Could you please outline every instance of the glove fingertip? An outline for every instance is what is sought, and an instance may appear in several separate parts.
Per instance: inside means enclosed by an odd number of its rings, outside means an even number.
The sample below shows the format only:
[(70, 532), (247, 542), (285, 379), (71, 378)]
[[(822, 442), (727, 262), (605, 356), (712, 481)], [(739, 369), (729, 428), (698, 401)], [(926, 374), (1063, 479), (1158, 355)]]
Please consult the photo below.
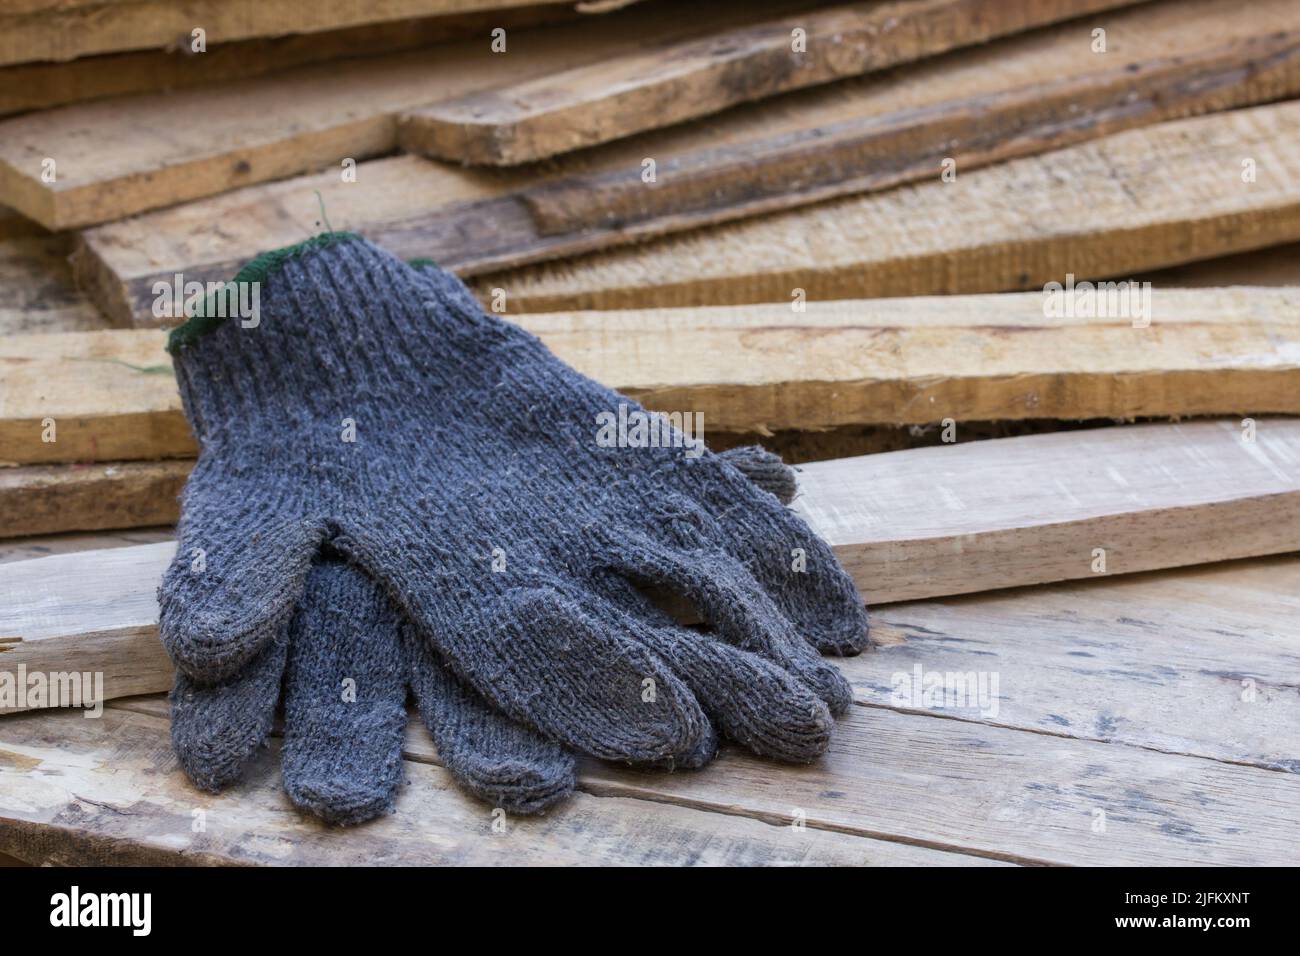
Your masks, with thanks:
[(796, 495), (798, 490), (796, 471), (783, 462), (781, 457), (757, 445), (733, 448), (721, 453), (720, 457), (736, 468), (755, 486), (774, 495), (784, 505), (789, 505)]

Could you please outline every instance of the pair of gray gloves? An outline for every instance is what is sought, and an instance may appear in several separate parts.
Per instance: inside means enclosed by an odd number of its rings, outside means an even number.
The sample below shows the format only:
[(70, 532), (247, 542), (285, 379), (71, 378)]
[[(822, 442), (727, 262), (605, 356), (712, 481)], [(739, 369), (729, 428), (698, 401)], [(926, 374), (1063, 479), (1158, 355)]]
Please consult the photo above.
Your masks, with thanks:
[[(806, 763), (826, 751), (833, 718), (851, 703), (848, 683), (819, 653), (856, 654), (868, 641), (865, 607), (828, 547), (776, 497), (794, 493), (788, 469), (757, 448), (726, 456), (674, 447), (621, 447), (597, 440), (599, 415), (641, 407), (565, 366), (524, 330), (487, 315), (457, 278), (434, 267), (412, 267), (353, 234), (330, 234), (255, 259), (234, 281), (260, 283), (258, 316), (220, 318), (211, 299), (169, 341), (184, 406), (202, 451), (183, 495), (178, 554), (160, 586), (161, 636), (178, 670), (172, 697), (172, 743), (188, 775), (212, 792), (234, 781), (269, 734), (283, 699), (283, 779), (292, 801), (333, 823), (358, 823), (391, 808), (399, 779), (409, 691), (446, 767), (466, 790), (514, 813), (538, 812), (573, 791), (575, 754), (662, 768), (699, 767), (715, 754), (720, 733), (764, 757)], [(708, 628), (684, 627), (646, 596), (647, 586), (677, 592), (696, 607)]]

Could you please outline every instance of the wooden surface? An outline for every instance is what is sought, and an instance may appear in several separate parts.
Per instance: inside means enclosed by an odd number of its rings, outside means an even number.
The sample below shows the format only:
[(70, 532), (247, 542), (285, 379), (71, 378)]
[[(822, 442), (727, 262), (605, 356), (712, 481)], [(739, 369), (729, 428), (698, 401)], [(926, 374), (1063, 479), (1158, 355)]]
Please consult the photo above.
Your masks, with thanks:
[[(1119, 9), (1105, 16), (1109, 52), (1092, 54), (1085, 21), (1074, 21), (856, 80), (850, 80), (729, 110), (717, 116), (571, 154), (543, 166), (508, 170), (466, 169), (406, 156), (361, 163), (356, 182), (343, 184), (335, 171), (256, 186), (86, 231), (78, 272), (101, 308), (119, 324), (158, 324), (150, 313), (153, 282), (180, 272), (200, 281), (224, 280), (257, 250), (292, 244), (322, 228), (319, 209), (323, 199), (334, 227), (358, 230), (401, 255), (429, 257), (468, 276), (824, 199), (937, 176), (942, 157), (953, 156), (963, 174), (985, 162), (1054, 148), (1172, 116), (1264, 101), (1294, 93), (1300, 9), (1288, 0), (1262, 0), (1246, 14), (1230, 0), (1178, 0)], [(641, 181), (643, 159), (656, 159), (658, 180), (652, 187)], [(420, 149), (415, 123), (399, 129), (405, 147)]]
[[(395, 113), (436, 99), (518, 81), (598, 59), (630, 52), (652, 39), (672, 37), (737, 19), (734, 10), (695, 7), (689, 19), (639, 5), (617, 14), (513, 33), (506, 54), (492, 54), (488, 36), (473, 44), (457, 40), (435, 48), (391, 56), (315, 65), (267, 76), (157, 94), (108, 99), (19, 116), (0, 122), (0, 201), (52, 229), (65, 229), (109, 220), (250, 184), (334, 165), (346, 158), (360, 160), (395, 148)], [(780, 0), (763, 0), (746, 6), (745, 19), (794, 5)], [(42, 180), (43, 160), (56, 159), (57, 179), (50, 184)], [(135, 132), (130, 138), (119, 135), (125, 124)]]
[[(539, 820), (507, 819), (506, 833), (492, 834), (492, 809), (455, 791), (422, 727), (410, 726), (405, 747), (407, 777), (394, 814), (347, 832), (331, 831), (293, 809), (281, 791), (277, 741), (253, 763), (244, 782), (218, 798), (194, 791), (177, 768), (168, 742), (165, 699), (146, 696), (111, 703), (98, 721), (67, 712), (9, 716), (0, 721), (0, 785), (9, 796), (0, 812), (0, 850), (37, 863), (489, 863), (648, 863), (1133, 864), (1296, 864), (1300, 822), (1294, 689), (1300, 559), (1292, 557), (889, 607), (875, 614), (882, 645), (869, 655), (838, 662), (854, 685), (857, 706), (836, 727), (830, 753), (810, 767), (782, 767), (727, 750), (702, 772), (647, 774), (583, 761), (577, 796)], [(954, 671), (999, 678), (982, 710), (901, 698), (895, 691), (919, 666), (925, 674)], [(194, 832), (195, 810), (203, 810), (203, 832)]]
[[(803, 465), (795, 508), (831, 546), (869, 604), (1136, 572), (1300, 550), (1300, 420), (1261, 420), (1253, 444), (1243, 444), (1234, 422), (1121, 427), (977, 442)], [(0, 635), (10, 636), (5, 664), (44, 671), (87, 670), (77, 662), (93, 655), (109, 697), (167, 689), (171, 676), (155, 636), (157, 583), (175, 551), (173, 541), (67, 554), (0, 565)]]
[(178, 516), (178, 496), (194, 463), (187, 460), (171, 460), (79, 465), (53, 465), (0, 468), (0, 513), (5, 514), (4, 533), (14, 536), (122, 528), (133, 528), (175, 523)]
[(209, 45), (256, 37), (315, 32), (405, 18), (525, 6), (537, 0), (313, 0), (312, 4), (293, 0), (192, 0), (182, 5), (164, 0), (106, 0), (81, 0), (45, 0), (6, 8), (0, 16), (0, 64), (47, 60), (64, 60), (113, 51), (173, 47), (180, 39), (188, 40), (194, 28), (204, 27)]
[[(1300, 239), (1300, 184), (1292, 158), (1300, 149), (1300, 102), (1291, 101), (1122, 132), (1096, 141), (957, 175), (955, 182), (935, 181), (716, 227), (563, 262), (532, 266), (475, 280), (480, 289), (504, 288), (512, 312), (656, 307), (786, 301), (800, 288), (811, 300), (1024, 290), (1075, 277), (1127, 276), (1168, 266)], [(1243, 182), (1243, 160), (1255, 160), (1255, 182)]]
[[(1042, 293), (814, 303), (798, 314), (784, 304), (745, 307), (522, 315), (516, 319), (575, 369), (657, 410), (700, 412), (708, 430), (763, 433), (778, 429), (820, 430), (846, 425), (984, 421), (1227, 414), (1300, 413), (1300, 295), (1289, 289), (1234, 288), (1196, 291), (1153, 290), (1147, 327), (1134, 328), (1133, 318), (1046, 318)], [(117, 330), (57, 335), (12, 336), (0, 342), (0, 359), (10, 371), (0, 383), (0, 460), (27, 463), (192, 457), (194, 451), (160, 330)], [(41, 422), (55, 419), (57, 442), (44, 442)]]
[(1104, 574), (1120, 574), (1300, 549), (1300, 420), (1260, 419), (1253, 442), (1245, 442), (1239, 421), (1205, 421), (1172, 425), (1141, 425), (1045, 434), (886, 453), (803, 466), (795, 509), (829, 542), (870, 603), (1096, 576), (1097, 549), (1105, 550)]
[(467, 14), (399, 20), (307, 34), (268, 37), (216, 44), (199, 56), (177, 49), (119, 52), (62, 62), (23, 63), (0, 68), (0, 116), (106, 97), (176, 89), (210, 83), (227, 82), (328, 60), (365, 55), (389, 54), (451, 39), (487, 35), (494, 26), (510, 30), (571, 18), (576, 15), (566, 3), (472, 12)]
[[(703, 150), (669, 161), (649, 186), (625, 169), (544, 185), (529, 193), (528, 202), (543, 236), (604, 228), (638, 236), (667, 232), (667, 225), (700, 225), (931, 178), (946, 160), (964, 171), (1019, 156), (1032, 155), (1154, 122), (1264, 102), (1300, 94), (1300, 10), (1294, 5), (1241, 17), (1239, 8), (1226, 2), (1177, 12), (1165, 5), (1136, 9), (1124, 26), (1142, 31), (1143, 43), (1129, 47), (1128, 63), (1086, 52), (1072, 24), (1074, 43), (1038, 82), (935, 104), (888, 114), (872, 113), (837, 122), (792, 131), (764, 140)], [(1031, 54), (1062, 45), (1061, 34), (1043, 35)], [(1210, 14), (1227, 35), (1210, 36)], [(1012, 77), (1003, 58), (992, 76)], [(1067, 69), (1085, 57), (1087, 68), (1073, 74)]]
[[(163, 333), (142, 334), (103, 331), (52, 335), (10, 336), (0, 340), (0, 359), (6, 370), (0, 388), (0, 463), (94, 462), (191, 456), (197, 450), (183, 414), (169, 355), (163, 350)], [(54, 422), (53, 441), (47, 441), (46, 421)]]
[[(18, 234), (4, 235), (5, 221), (0, 218), (0, 336), (22, 333), (86, 330), (105, 327), (107, 321), (75, 283), (68, 259), (71, 249), (70, 237), (63, 235)], [(11, 232), (20, 233), (18, 224), (10, 224)]]
[[(707, 115), (734, 105), (927, 57), (959, 47), (1123, 5), (1130, 0), (1030, 0), (1014, 4), (999, 0), (902, 0), (890, 4), (859, 3), (813, 9), (778, 20), (737, 27), (725, 27), (710, 35), (647, 47), (635, 53), (565, 70), (502, 89), (449, 98), (413, 112), (406, 120), (419, 126), (418, 139), (427, 155), (468, 163), (506, 165), (536, 161), (645, 130)], [(791, 35), (802, 29), (806, 46), (796, 51)]]

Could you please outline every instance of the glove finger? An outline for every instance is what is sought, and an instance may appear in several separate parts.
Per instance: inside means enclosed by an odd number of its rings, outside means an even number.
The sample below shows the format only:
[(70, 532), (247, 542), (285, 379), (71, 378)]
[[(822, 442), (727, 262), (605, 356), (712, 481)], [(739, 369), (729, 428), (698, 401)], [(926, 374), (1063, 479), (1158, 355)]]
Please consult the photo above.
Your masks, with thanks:
[(282, 757), (285, 788), (295, 804), (329, 822), (344, 825), (360, 823), (390, 809), (401, 777), (401, 751), (406, 720), (406, 670), (398, 634), (399, 620), (386, 595), (364, 572), (340, 561), (322, 558), (310, 570), (299, 611), (292, 618), (285, 684), (285, 742)]
[(770, 452), (758, 445), (736, 447), (720, 453), (716, 456), (741, 472), (750, 483), (774, 496), (783, 505), (791, 504), (797, 492), (797, 481), (794, 469), (784, 463), (779, 455)]
[(411, 626), (402, 627), (402, 638), (411, 677), (411, 685), (421, 717), (434, 739), (440, 759), (464, 789), (483, 800), (514, 813), (536, 814), (571, 794), (576, 783), (574, 758), (559, 745), (500, 713), (457, 678), (438, 660), (436, 654)]
[(250, 665), (241, 673), (215, 684), (201, 684), (178, 670), (170, 697), (172, 743), (182, 768), (197, 786), (210, 792), (217, 792), (238, 779), (246, 763), (266, 740), (272, 728), (287, 656), (287, 640), (283, 632), (270, 642)]
[(837, 669), (822, 659), (776, 606), (743, 565), (725, 552), (707, 550), (707, 542), (701, 541), (701, 547), (683, 551), (680, 539), (675, 546), (663, 545), (643, 533), (626, 532), (620, 545), (608, 557), (611, 567), (637, 583), (667, 586), (691, 602), (722, 639), (740, 649), (759, 654), (799, 679), (827, 704), (833, 714), (841, 714), (852, 701), (850, 686)]
[(281, 631), (298, 602), (308, 569), (324, 530), (298, 517), (288, 518), (267, 511), (261, 495), (244, 492), (241, 482), (228, 481), (218, 466), (207, 466), (203, 458), (185, 487), (177, 553), (159, 588), (161, 640), (178, 668), (202, 683), (216, 683), (240, 671)]
[(642, 602), (643, 614), (629, 628), (676, 672), (697, 696), (712, 719), (728, 737), (758, 755), (794, 763), (808, 763), (823, 754), (829, 745), (833, 721), (829, 708), (808, 686), (770, 661), (715, 639), (711, 635), (679, 626), (649, 601), (624, 582), (629, 591), (628, 604)]
[[(435, 577), (422, 581), (423, 566), (393, 564), (385, 571), (400, 583), (393, 592), (413, 598), (405, 610), (424, 640), (431, 641), (455, 672), (502, 712), (577, 751), (603, 759), (644, 763), (671, 761), (698, 754), (714, 731), (694, 696), (658, 658), (611, 623), (609, 609), (591, 595), (562, 593), (560, 583), (531, 579), (534, 585), (513, 587), (490, 598), (465, 604), (435, 597), (444, 582)], [(654, 702), (641, 699), (645, 681), (654, 681), (659, 689)]]
[(819, 652), (844, 656), (855, 655), (870, 645), (868, 618), (864, 601), (827, 543), (795, 512), (766, 495), (755, 494), (748, 480), (723, 467), (711, 469), (703, 458), (691, 467), (697, 484), (696, 497), (709, 515), (714, 515), (726, 550), (749, 568), (755, 579), (780, 610)]

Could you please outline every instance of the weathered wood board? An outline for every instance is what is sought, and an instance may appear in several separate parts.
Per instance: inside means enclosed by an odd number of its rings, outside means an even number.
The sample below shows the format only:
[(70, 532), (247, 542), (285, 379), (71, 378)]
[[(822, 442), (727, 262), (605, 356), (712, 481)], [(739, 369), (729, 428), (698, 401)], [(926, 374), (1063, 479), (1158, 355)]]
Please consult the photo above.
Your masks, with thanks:
[[(514, 32), (505, 54), (493, 54), (488, 34), (471, 43), (460, 41), (398, 55), (318, 64), (271, 75), (166, 93), (106, 99), (23, 115), (0, 122), (0, 201), (54, 230), (107, 221), (250, 184), (331, 166), (342, 179), (342, 162), (382, 154), (396, 147), (396, 113), (436, 99), (518, 81), (638, 49), (644, 43), (737, 21), (734, 8), (694, 7), (689, 17), (639, 5), (609, 16)], [(796, 5), (788, 0), (756, 0), (738, 16), (744, 21)], [(134, 131), (129, 138), (119, 134), (124, 126)]]
[(18, 6), (10, 5), (0, 12), (0, 64), (50, 60), (62, 61), (112, 51), (171, 48), (190, 39), (195, 28), (203, 28), (207, 43), (215, 44), (255, 37), (273, 37), (289, 34), (312, 33), (393, 20), (525, 6), (538, 0), (316, 0), (310, 4), (292, 0), (190, 0), (185, 4), (156, 0), (29, 0)]
[(454, 15), (403, 19), (307, 34), (293, 34), (213, 44), (199, 56), (181, 48), (110, 53), (62, 62), (32, 62), (0, 67), (0, 116), (106, 97), (161, 91), (236, 80), (319, 62), (366, 55), (390, 54), (453, 39), (487, 35), (493, 27), (514, 30), (572, 18), (578, 14), (566, 3), (478, 11)]
[(178, 496), (194, 463), (188, 460), (114, 462), (107, 464), (40, 465), (0, 469), (0, 535), (16, 536), (174, 524), (178, 516)]
[(212, 796), (190, 788), (172, 756), (166, 720), (144, 714), (109, 709), (100, 720), (85, 720), (75, 714), (37, 714), (6, 720), (0, 728), (0, 787), (7, 796), (0, 811), (0, 849), (23, 859), (48, 864), (140, 864), (395, 865), (855, 865), (988, 865), (978, 857), (816, 828), (779, 828), (745, 817), (649, 800), (581, 793), (542, 818), (511, 818), (503, 832), (494, 832), (492, 808), (462, 795), (447, 772), (425, 761), (408, 762), (398, 812), (342, 834), (294, 811), (281, 789), (276, 742), (249, 768), (248, 781), (227, 795)]
[[(807, 768), (781, 768), (728, 751), (701, 773), (653, 774), (585, 764), (577, 798), (538, 820), (511, 820), (503, 842), (489, 840), (491, 809), (450, 792), (450, 779), (429, 767), (412, 766), (395, 814), (354, 831), (347, 845), (371, 862), (567, 861), (575, 851), (584, 861), (679, 862), (706, 846), (701, 862), (815, 861), (856, 851), (882, 862), (938, 862), (926, 849), (1007, 862), (1085, 864), (1295, 864), (1299, 777), (1234, 764), (857, 706), (839, 724), (829, 755)], [(191, 856), (202, 862), (307, 862), (327, 857), (320, 844), (332, 834), (291, 810), (281, 792), (274, 745), (251, 767), (250, 779), (219, 798), (199, 793), (173, 768), (165, 719), (110, 708), (98, 722), (73, 713), (24, 715), (0, 723), (1, 777), (16, 806), (0, 813), (0, 849), (30, 859), (76, 862), (92, 851), (136, 854), (140, 862), (179, 862)], [(582, 815), (603, 808), (614, 816), (602, 824)], [(827, 833), (888, 844), (834, 842)], [(196, 834), (194, 809), (203, 811), (204, 831)], [(434, 762), (426, 740), (419, 763)], [(763, 832), (742, 826), (742, 822), (767, 824)], [(663, 831), (669, 819), (678, 822), (678, 832)]]
[[(1300, 420), (1261, 420), (1251, 443), (1232, 422), (1134, 426), (996, 440), (812, 464), (802, 467), (796, 509), (833, 548), (869, 604), (1128, 573), (1300, 550)], [(173, 542), (68, 554), (0, 566), (0, 635), (10, 636), (4, 664), (44, 671), (87, 670), (75, 663), (93, 655), (105, 675), (105, 693), (111, 697), (169, 688), (170, 669), (156, 637), (156, 584), (176, 550)]]
[(1300, 672), (1300, 557), (1284, 556), (1231, 562), (1092, 581), (1081, 581), (940, 600), (887, 605), (875, 609), (872, 631), (878, 651), (838, 662), (860, 702), (1054, 735), (1104, 741), (1300, 774), (1300, 700), (1294, 676)]
[(1096, 141), (961, 174), (952, 182), (934, 181), (711, 228), (562, 262), (532, 266), (475, 280), (480, 290), (504, 289), (511, 312), (660, 307), (790, 300), (799, 289), (811, 300), (1024, 290), (1075, 277), (1129, 276), (1167, 266), (1269, 246), (1300, 239), (1300, 177), (1295, 174), (1293, 157), (1300, 153), (1300, 102), (1290, 101), (1122, 132)]
[(710, 35), (648, 46), (634, 54), (603, 60), (500, 89), (449, 98), (414, 112), (407, 121), (419, 126), (419, 140), (426, 155), (473, 164), (510, 165), (536, 161), (641, 131), (705, 116), (737, 104), (881, 69), (1041, 26), (1122, 6), (1131, 0), (1035, 0), (1011, 4), (998, 0), (904, 0), (888, 4), (858, 3), (816, 8), (769, 22), (723, 28)]
[[(321, 202), (335, 227), (361, 231), (403, 256), (432, 258), (464, 276), (622, 244), (637, 239), (939, 175), (945, 157), (963, 174), (985, 163), (1052, 149), (1163, 119), (1287, 97), (1300, 89), (1300, 8), (1286, 0), (1263, 0), (1246, 15), (1228, 0), (1142, 4), (1106, 15), (1107, 54), (1093, 54), (1086, 20), (1073, 22), (891, 71), (877, 78), (848, 81), (727, 111), (713, 118), (568, 155), (545, 166), (509, 170), (465, 169), (407, 156), (360, 164), (355, 182), (343, 183), (335, 171), (269, 183), (88, 230), (77, 258), (80, 279), (118, 324), (158, 324), (150, 313), (153, 283), (181, 273), (198, 281), (224, 280), (255, 252), (297, 242), (321, 228)], [(398, 130), (407, 149), (421, 148), (414, 120)], [(656, 182), (642, 181), (646, 157), (656, 162)], [(951, 202), (951, 192), (932, 199)]]
[[(1052, 314), (1043, 293), (810, 303), (803, 312), (784, 305), (591, 313), (522, 315), (514, 317), (571, 366), (656, 410), (701, 413), (710, 431), (766, 433), (776, 429), (825, 429), (848, 425), (1158, 416), (1300, 413), (1300, 295), (1293, 290), (1237, 288), (1193, 291), (1153, 290), (1148, 301), (1097, 300), (1084, 310), (1107, 314), (1088, 318)], [(59, 335), (15, 336), (0, 342), (0, 359), (10, 371), (0, 383), (0, 460), (13, 462), (100, 461), (192, 456), (194, 452), (160, 330), (125, 330)], [(57, 442), (45, 441), (48, 420), (55, 422)]]

